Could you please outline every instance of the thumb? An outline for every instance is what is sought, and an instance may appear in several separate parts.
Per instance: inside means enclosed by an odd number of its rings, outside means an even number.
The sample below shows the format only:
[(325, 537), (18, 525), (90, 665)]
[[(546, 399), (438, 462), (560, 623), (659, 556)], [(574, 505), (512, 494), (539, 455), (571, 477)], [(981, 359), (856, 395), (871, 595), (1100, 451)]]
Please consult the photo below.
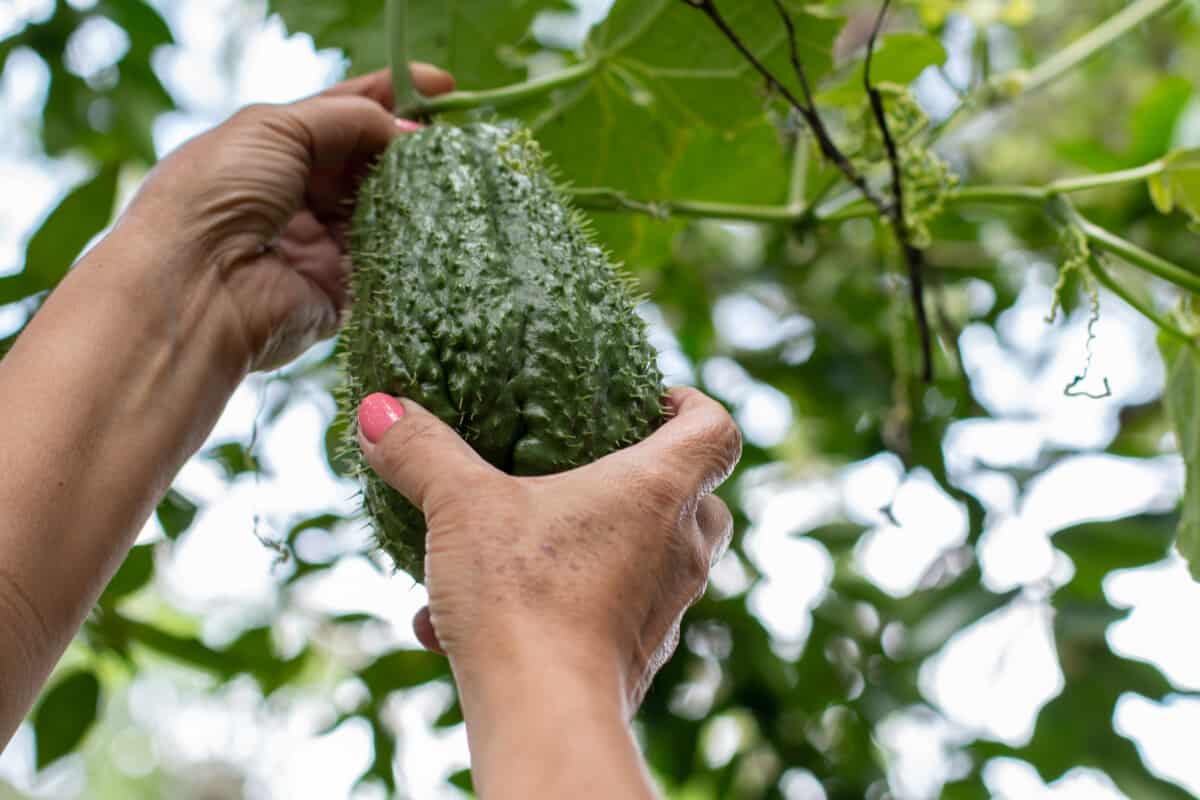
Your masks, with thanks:
[(708, 494), (727, 479), (740, 459), (742, 447), (741, 434), (736, 424), (721, 404), (693, 388), (680, 387), (671, 390), (667, 397), (668, 419), (658, 430), (639, 443), (604, 458), (617, 470), (627, 472), (635, 465), (649, 465), (682, 482), (689, 493), (701, 496)]
[(423, 511), (439, 492), (459, 492), (495, 474), (496, 470), (479, 456), (457, 433), (434, 415), (412, 401), (377, 393), (365, 398), (358, 410), (358, 440), (367, 462), (380, 477)]

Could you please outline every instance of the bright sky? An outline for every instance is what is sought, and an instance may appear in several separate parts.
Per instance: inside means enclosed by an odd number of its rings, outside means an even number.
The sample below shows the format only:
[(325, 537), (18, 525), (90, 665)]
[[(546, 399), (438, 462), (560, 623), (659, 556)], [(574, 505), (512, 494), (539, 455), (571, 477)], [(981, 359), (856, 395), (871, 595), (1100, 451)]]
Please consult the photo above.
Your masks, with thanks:
[[(1017, 306), (1003, 316), (996, 332), (981, 325), (965, 330), (961, 343), (980, 401), (1002, 420), (962, 421), (948, 438), (945, 450), (955, 476), (985, 497), (990, 523), (980, 548), (986, 584), (996, 590), (1024, 587), (1023, 601), (956, 636), (922, 671), (922, 690), (944, 720), (920, 708), (897, 716), (883, 728), (884, 744), (896, 754), (893, 780), (903, 799), (931, 798), (946, 767), (942, 747), (972, 731), (1017, 744), (1029, 737), (1038, 708), (1061, 689), (1062, 677), (1053, 658), (1047, 588), (1069, 579), (1071, 563), (1053, 547), (1052, 532), (1087, 518), (1110, 518), (1134, 509), (1168, 508), (1178, 500), (1182, 478), (1179, 460), (1171, 454), (1145, 464), (1086, 452), (1047, 471), (1021, 496), (1009, 478), (978, 465), (1030, 465), (1049, 445), (1101, 450), (1114, 434), (1119, 403), (1152, 398), (1164, 381), (1151, 326), (1110, 295), (1104, 297), (1093, 375), (1108, 377), (1116, 397), (1106, 401), (1068, 400), (1060, 390), (1081, 365), (1084, 318), (1047, 327), (1051, 270), (999, 234), (991, 249), (1006, 268), (1026, 270), (1029, 282)], [(307, 635), (315, 611), (371, 611), (393, 623), (358, 643), (375, 652), (414, 642), (407, 624), (425, 593), (404, 578), (387, 578), (364, 561), (352, 558), (301, 588), (298, 609), (281, 613), (271, 572), (274, 555), (253, 536), (255, 514), (263, 519), (259, 532), (270, 539), (296, 520), (333, 508), (351, 511), (354, 487), (332, 478), (319, 447), (333, 409), (319, 391), (292, 403), (259, 446), (273, 477), (226, 486), (212, 466), (196, 460), (185, 468), (178, 485), (206, 505), (202, 517), (159, 570), (159, 590), (172, 604), (203, 617), (205, 638), (223, 642), (245, 627), (274, 619), (285, 640)], [(910, 592), (934, 558), (966, 537), (965, 512), (920, 471), (906, 474), (894, 456), (881, 455), (835, 473), (755, 487), (746, 499), (755, 526), (747, 533), (746, 552), (767, 578), (752, 590), (751, 604), (784, 652), (801, 646), (832, 568), (823, 548), (793, 533), (842, 512), (872, 528), (855, 555), (861, 569), (889, 593)], [(254, 797), (328, 798), (349, 796), (350, 781), (368, 762), (370, 742), (366, 729), (349, 723), (328, 736), (315, 736), (339, 708), (353, 704), (354, 685), (337, 685), (266, 708), (250, 683), (236, 683), (214, 696), (172, 672), (152, 670), (136, 680), (127, 695), (131, 734), (114, 745), (113, 760), (135, 771), (157, 762), (182, 772), (225, 760), (248, 774)], [(159, 0), (181, 43), (156, 64), (185, 111), (160, 119), (154, 135), (162, 153), (252, 101), (288, 101), (326, 86), (341, 73), (336, 54), (314, 54), (308, 37), (289, 37), (276, 20), (259, 29), (260, 15), (240, 0)], [(0, 193), (0, 274), (19, 269), (26, 235), (82, 170), (82, 165), (41, 160), (28, 131), (45, 92), (46, 76), (34, 59), (17, 53), (0, 88), (2, 117), (20, 124), (0, 126), (0, 177), (22, 191)], [(1108, 632), (1111, 644), (1127, 655), (1154, 660), (1180, 689), (1200, 689), (1200, 670), (1191, 643), (1178, 635), (1179, 621), (1200, 614), (1200, 591), (1177, 559), (1109, 578), (1109, 598), (1134, 612)], [(1182, 701), (1160, 705), (1130, 696), (1118, 709), (1117, 725), (1141, 745), (1151, 766), (1200, 792), (1200, 771), (1188, 734), (1200, 727), (1200, 702)], [(447, 703), (443, 689), (415, 692), (392, 710), (403, 735), (399, 765), (414, 797), (434, 797), (442, 775), (467, 764), (463, 731), (431, 735), (428, 725)], [(765, 445), (780, 440), (794, 421), (785, 397), (754, 382), (732, 361), (717, 360), (701, 366), (707, 385), (733, 405), (749, 438)], [(1017, 800), (1103, 800), (1121, 796), (1099, 773), (1078, 769), (1048, 789), (1025, 763), (1007, 760), (990, 764), (986, 775), (995, 797)], [(804, 359), (809, 320), (778, 317), (749, 295), (726, 299), (715, 310), (719, 330), (741, 348), (767, 347), (787, 336)], [(0, 776), (41, 797), (80, 796), (80, 765), (69, 760), (37, 783), (32, 776), (32, 738), (26, 728), (0, 758)], [(235, 395), (210, 442), (248, 441), (260, 404), (273, 389), (255, 378)], [(684, 358), (653, 306), (646, 309), (665, 370), (675, 381), (692, 381), (699, 370)], [(121, 38), (99, 28), (79, 57), (81, 71), (121, 55)], [(17, 19), (41, 17), (51, 0), (10, 0), (0, 8), (0, 34)], [(352, 530), (303, 544), (330, 555), (353, 549), (363, 532)], [(713, 577), (716, 592), (744, 586), (744, 573), (731, 557)], [(717, 763), (737, 751), (735, 726), (714, 735), (709, 757)], [(819, 800), (810, 775), (789, 773), (788, 796), (797, 800)], [(228, 69), (219, 60), (238, 29), (253, 29)], [(992, 302), (982, 284), (968, 301), (984, 309)], [(576, 36), (585, 26), (567, 18), (555, 32)], [(877, 511), (892, 501), (896, 525)], [(0, 312), (0, 333), (13, 321)], [(160, 535), (152, 523), (142, 537)]]

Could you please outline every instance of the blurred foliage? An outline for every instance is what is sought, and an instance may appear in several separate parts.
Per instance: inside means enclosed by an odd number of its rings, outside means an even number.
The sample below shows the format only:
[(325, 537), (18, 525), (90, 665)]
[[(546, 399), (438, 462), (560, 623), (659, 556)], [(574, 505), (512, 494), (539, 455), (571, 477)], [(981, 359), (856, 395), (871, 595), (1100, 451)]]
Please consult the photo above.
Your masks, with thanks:
[[(894, 596), (865, 578), (855, 560), (868, 527), (842, 517), (791, 532), (830, 555), (833, 576), (814, 609), (803, 643), (777, 641), (750, 606), (760, 574), (740, 535), (727, 564), (743, 577), (713, 589), (690, 613), (679, 654), (664, 668), (638, 719), (651, 767), (673, 797), (778, 798), (788, 770), (806, 770), (833, 800), (900, 797), (880, 728), (901, 714), (941, 719), (919, 682), (920, 669), (953, 637), (1015, 603), (1049, 608), (1065, 688), (1041, 710), (1030, 741), (1013, 746), (965, 732), (946, 756), (953, 769), (942, 798), (987, 798), (982, 769), (994, 757), (1022, 758), (1050, 782), (1078, 765), (1102, 770), (1134, 800), (1190, 796), (1152, 773), (1111, 719), (1118, 697), (1131, 692), (1156, 701), (1178, 692), (1156, 667), (1115, 653), (1104, 634), (1128, 612), (1112, 606), (1101, 587), (1106, 575), (1168, 558), (1179, 517), (1145, 514), (1059, 530), (1052, 543), (1075, 567), (1070, 578), (997, 593), (983, 584), (977, 544), (994, 519), (946, 455), (947, 433), (958, 423), (993, 418), (958, 353), (958, 335), (968, 326), (995, 327), (1025, 287), (1026, 273), (1004, 267), (1008, 247), (1078, 268), (1059, 287), (1067, 312), (1080, 307), (1092, 252), (1074, 213), (1194, 273), (1197, 240), (1186, 224), (1200, 215), (1197, 150), (1173, 149), (1196, 103), (1189, 75), (1200, 74), (1200, 36), (1193, 4), (1175, 3), (1058, 77), (1054, 86), (1021, 98), (1027, 75), (1104, 20), (1148, 1), (916, 0), (900, 5), (880, 45), (873, 78), (887, 87), (893, 123), (907, 125), (906, 175), (927, 193), (909, 212), (928, 228), (927, 275), (937, 338), (935, 382), (922, 384), (905, 276), (887, 229), (854, 208), (855, 197), (787, 109), (702, 15), (679, 0), (619, 0), (578, 52), (534, 38), (530, 26), (539, 13), (569, 8), (561, 0), (412, 2), (415, 54), (451, 68), (464, 90), (492, 89), (526, 79), (534, 65), (587, 66), (583, 79), (490, 112), (517, 116), (532, 126), (567, 183), (620, 198), (617, 207), (592, 213), (603, 242), (636, 273), (704, 388), (744, 412), (707, 367), (733, 365), (746, 382), (783, 393), (795, 421), (785, 437), (775, 442), (749, 441), (739, 474), (723, 489), (744, 535), (750, 528), (749, 491), (791, 482), (890, 452), (913, 474), (927, 474), (966, 513), (968, 536), (939, 555), (913, 591)], [(359, 701), (328, 726), (364, 720), (376, 746), (363, 780), (397, 790), (397, 735), (384, 710), (391, 694), (450, 679), (443, 659), (404, 649), (344, 661), (325, 645), (332, 636), (378, 623), (366, 614), (329, 617), (300, 646), (283, 649), (276, 630), (260, 621), (220, 647), (203, 642), (197, 621), (144, 597), (153, 590), (156, 556), (176, 546), (202, 509), (173, 489), (156, 510), (165, 539), (133, 549), (81, 634), (83, 658), (57, 673), (32, 714), (39, 769), (79, 747), (114, 681), (167, 658), (208, 675), (215, 686), (249, 675), (265, 695), (299, 686), (329, 687), (331, 672), (360, 686)], [(47, 217), (30, 241), (23, 272), (0, 280), (0, 303), (32, 303), (62, 277), (81, 248), (111, 220), (120, 177), (154, 162), (150, 122), (176, 105), (156, 76), (152, 56), (173, 37), (154, 7), (140, 0), (102, 0), (94, 5), (57, 3), (52, 14), (0, 40), (0, 64), (16, 48), (36, 52), (51, 74), (39, 132), (46, 155), (82, 157), (93, 170)], [(867, 127), (861, 76), (875, 3), (787, 0), (798, 27), (802, 59), (836, 141), (872, 175), (885, 176), (880, 142)], [(382, 2), (270, 0), (290, 31), (311, 34), (317, 47), (342, 49), (355, 73), (384, 66)], [(1182, 513), (1185, 547), (1197, 551), (1196, 346), (1163, 345), (1171, 367), (1168, 401), (1192, 488)], [(963, 187), (1044, 186), (1065, 177), (1133, 169), (1158, 162), (1152, 174), (1071, 196), (1073, 204), (1054, 213), (1040, 202), (980, 206), (957, 202), (949, 169)], [(773, 0), (720, 2), (748, 48), (780, 76), (793, 77)], [(1124, 408), (1107, 452), (1135, 459), (1157, 458), (1167, 417), (1158, 401)], [(72, 35), (101, 17), (125, 30), (130, 44), (118, 61), (94, 74), (77, 74), (69, 55)], [(300, 581), (334, 566), (296, 553), (299, 538), (333, 532), (348, 521), (332, 513), (297, 522), (278, 545), (289, 557), (279, 579), (283, 608)], [(768, 345), (740, 348), (714, 322), (714, 308), (731, 298), (754, 303), (778, 332)], [(744, 210), (804, 208), (794, 219), (732, 228), (667, 212), (675, 202), (738, 204)], [(204, 454), (229, 481), (260, 472), (251, 444), (227, 441)], [(959, 100), (951, 125), (924, 119), (918, 74)], [(1129, 295), (1173, 303), (1180, 293), (1136, 267), (1118, 273)], [(975, 464), (1024, 488), (1072, 451), (1041, 452), (1034, 469)], [(266, 417), (268, 426), (306, 380), (331, 390), (336, 378), (324, 363), (276, 378), (293, 389)], [(727, 759), (710, 759), (707, 747), (717, 720), (737, 726), (739, 745)], [(953, 79), (945, 62), (952, 40), (968, 63)], [(461, 725), (461, 710), (451, 701), (435, 725)], [(983, 285), (994, 299), (981, 306), (965, 299)], [(1191, 313), (1185, 306), (1173, 315), (1189, 334)], [(337, 442), (343, 421), (334, 419), (325, 442)], [(450, 783), (467, 790), (470, 775), (457, 772)]]

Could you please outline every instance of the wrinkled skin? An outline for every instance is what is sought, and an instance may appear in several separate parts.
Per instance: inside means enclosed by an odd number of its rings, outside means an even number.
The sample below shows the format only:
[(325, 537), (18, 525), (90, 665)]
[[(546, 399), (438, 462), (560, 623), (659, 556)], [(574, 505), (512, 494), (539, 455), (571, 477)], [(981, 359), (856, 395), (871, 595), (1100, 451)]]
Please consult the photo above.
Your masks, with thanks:
[[(421, 642), (448, 655), (457, 672), (471, 673), (495, 662), (495, 656), (524, 638), (560, 643), (565, 652), (551, 654), (569, 661), (577, 656), (593, 670), (613, 669), (618, 676), (627, 713), (635, 710), (655, 673), (673, 652), (683, 611), (703, 593), (710, 566), (725, 551), (732, 529), (730, 511), (711, 492), (730, 474), (741, 453), (738, 429), (720, 405), (693, 389), (675, 389), (668, 397), (673, 416), (645, 441), (580, 468), (552, 476), (516, 478), (493, 468), (447, 426), (412, 401), (402, 401), (403, 412), (375, 444), (367, 436), (378, 424), (361, 424), (365, 411), (360, 413), (360, 444), (372, 468), (426, 514), (429, 605), (414, 621)], [(366, 403), (382, 402), (377, 394)]]
[[(218, 311), (240, 334), (233, 356), (244, 359), (251, 370), (268, 370), (288, 363), (318, 340), (334, 334), (349, 303), (345, 229), (353, 212), (354, 195), (368, 167), (397, 135), (418, 126), (391, 116), (392, 90), (388, 72), (378, 72), (340, 84), (319, 95), (290, 105), (255, 105), (246, 107), (221, 126), (185, 144), (154, 168), (130, 210), (175, 233), (191, 261), (204, 261), (215, 269), (202, 277), (220, 282)], [(440, 69), (418, 64), (411, 68), (415, 86), (427, 96), (451, 91), (454, 79)]]

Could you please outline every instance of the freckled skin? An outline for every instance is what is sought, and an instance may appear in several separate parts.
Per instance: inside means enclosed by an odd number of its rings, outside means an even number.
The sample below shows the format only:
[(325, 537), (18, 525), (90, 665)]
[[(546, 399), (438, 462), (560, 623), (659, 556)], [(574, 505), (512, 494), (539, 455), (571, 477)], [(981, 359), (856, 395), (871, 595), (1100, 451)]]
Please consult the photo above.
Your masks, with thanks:
[[(647, 437), (661, 421), (662, 380), (626, 280), (591, 239), (584, 220), (564, 202), (543, 162), (542, 152), (527, 133), (490, 123), (459, 127), (436, 125), (395, 141), (362, 187), (350, 241), (354, 265), (354, 315), (342, 339), (346, 383), (341, 400), (348, 414), (373, 391), (413, 398), (455, 429), (488, 462), (513, 475), (547, 475), (585, 464)], [(364, 502), (381, 544), (402, 568), (419, 578), (423, 575), (426, 525), (422, 514), (365, 467), (350, 430), (347, 451), (364, 479)]]

